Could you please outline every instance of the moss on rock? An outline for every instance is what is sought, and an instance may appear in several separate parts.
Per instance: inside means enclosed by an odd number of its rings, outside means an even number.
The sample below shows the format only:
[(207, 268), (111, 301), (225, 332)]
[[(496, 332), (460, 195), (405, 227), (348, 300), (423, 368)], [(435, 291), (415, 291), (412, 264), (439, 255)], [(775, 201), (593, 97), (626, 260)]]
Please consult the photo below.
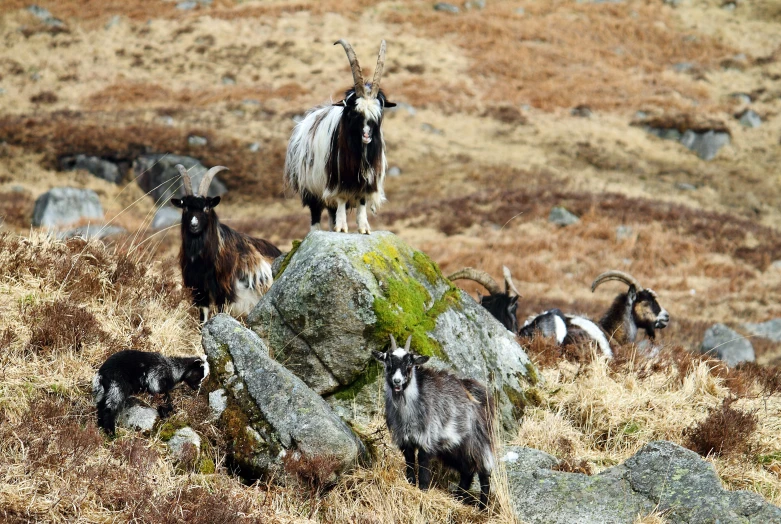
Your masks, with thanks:
[(278, 279), (282, 275), (297, 251), (301, 244), (302, 240), (294, 240), (292, 243), (292, 247), (290, 251), (286, 254), (275, 276)]

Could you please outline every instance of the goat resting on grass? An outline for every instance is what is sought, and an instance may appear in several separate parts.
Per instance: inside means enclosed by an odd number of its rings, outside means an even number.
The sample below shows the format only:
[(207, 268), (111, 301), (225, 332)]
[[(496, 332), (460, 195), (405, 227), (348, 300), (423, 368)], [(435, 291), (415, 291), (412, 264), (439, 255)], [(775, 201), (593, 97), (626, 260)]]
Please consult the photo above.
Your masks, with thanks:
[(405, 348), (398, 348), (391, 334), (391, 349), (387, 352), (372, 351), (374, 358), (383, 363), (385, 370), (385, 410), (386, 422), (394, 442), (403, 452), (406, 464), (406, 478), (412, 485), (416, 484), (415, 457), (417, 450), (417, 485), (424, 490), (429, 489), (431, 481), (430, 459), (437, 457), (445, 466), (460, 472), (459, 495), (466, 496), (476, 473), (481, 487), (480, 506), (486, 508), (490, 489), (490, 476), (495, 463), (492, 427), (495, 411), (494, 402), (484, 386), (471, 379), (461, 379), (450, 373), (421, 367), (430, 358), (410, 352), (411, 336), (407, 339)]
[(192, 290), (194, 303), (200, 308), (202, 323), (209, 319), (209, 306), (213, 304), (235, 316), (243, 316), (249, 313), (273, 283), (271, 264), (281, 253), (277, 247), (262, 239), (257, 239), (236, 231), (225, 225), (221, 224), (214, 210), (221, 200), (219, 196), (208, 198), (208, 188), (215, 174), (228, 168), (218, 166), (210, 168), (201, 181), (197, 195), (193, 192), (191, 180), (184, 166), (178, 163), (177, 168), (181, 174), (186, 194), (182, 199), (172, 198), (171, 203), (182, 210), (180, 263), (184, 285)]
[(101, 366), (93, 379), (93, 399), (97, 407), (97, 424), (109, 434), (114, 434), (117, 417), (129, 397), (138, 393), (163, 394), (165, 403), (157, 409), (162, 419), (172, 411), (170, 392), (177, 384), (183, 382), (196, 391), (209, 373), (209, 366), (205, 356), (187, 357), (167, 357), (158, 353), (133, 350), (124, 350), (110, 356)]
[(339, 232), (348, 232), (346, 213), (348, 208), (357, 208), (358, 233), (369, 234), (370, 228), (367, 217), (366, 207), (367, 201), (375, 213), (385, 199), (383, 187), (387, 165), (384, 140), (381, 126), (384, 109), (397, 105), (388, 101), (379, 86), (384, 66), (386, 43), (382, 41), (372, 83), (365, 84), (359, 63), (352, 47), (343, 39), (334, 44), (341, 44), (345, 50), (352, 70), (354, 87), (346, 91), (344, 100), (333, 104), (316, 107), (308, 112), (302, 121), (297, 124), (290, 139), (286, 156), (284, 177), (287, 185), (300, 194), (303, 205), (310, 208), (312, 229), (319, 229), (323, 208), (329, 209), (330, 229)]

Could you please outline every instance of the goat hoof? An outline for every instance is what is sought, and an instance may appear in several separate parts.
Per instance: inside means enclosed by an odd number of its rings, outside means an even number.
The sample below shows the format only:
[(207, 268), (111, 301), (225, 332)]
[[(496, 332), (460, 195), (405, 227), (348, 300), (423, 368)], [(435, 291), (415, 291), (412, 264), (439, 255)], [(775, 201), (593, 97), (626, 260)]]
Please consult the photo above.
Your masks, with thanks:
[(361, 234), (369, 235), (371, 233), (370, 229), (366, 228), (359, 228), (358, 231)]

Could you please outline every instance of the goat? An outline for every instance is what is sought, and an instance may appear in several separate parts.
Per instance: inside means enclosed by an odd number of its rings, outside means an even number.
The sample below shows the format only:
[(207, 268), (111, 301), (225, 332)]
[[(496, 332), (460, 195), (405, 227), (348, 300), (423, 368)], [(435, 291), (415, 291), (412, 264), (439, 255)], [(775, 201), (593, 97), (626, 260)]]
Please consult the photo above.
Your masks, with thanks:
[(273, 283), (271, 264), (281, 253), (278, 248), (265, 240), (251, 237), (220, 223), (214, 209), (220, 202), (220, 196), (208, 197), (208, 188), (215, 174), (227, 168), (220, 166), (210, 168), (201, 181), (198, 192), (200, 196), (193, 192), (191, 180), (184, 166), (178, 163), (177, 168), (181, 175), (186, 193), (182, 199), (172, 197), (171, 202), (176, 207), (182, 209), (180, 263), (184, 285), (192, 290), (194, 303), (200, 308), (201, 322), (208, 320), (210, 305), (215, 304), (219, 309), (227, 305), (227, 311), (235, 316), (243, 316), (249, 313)]
[(446, 371), (419, 367), (430, 359), (410, 351), (410, 336), (403, 349), (397, 348), (395, 338), (391, 335), (391, 350), (386, 352), (372, 351), (373, 357), (384, 364), (386, 384), (385, 391), (385, 410), (386, 422), (394, 442), (404, 454), (407, 479), (412, 485), (416, 485), (415, 459), (416, 450), (418, 464), (417, 485), (424, 490), (429, 490), (431, 482), (430, 460), (437, 457), (445, 466), (460, 472), (459, 495), (465, 496), (477, 473), (481, 487), (480, 506), (486, 508), (490, 489), (490, 477), (494, 464), (494, 443), (492, 429), (495, 411), (494, 401), (484, 386), (472, 379), (461, 379)]
[(597, 324), (585, 317), (562, 314), (559, 309), (547, 311), (527, 321), (519, 332), (520, 336), (531, 337), (537, 334), (556, 337), (557, 343), (566, 344), (579, 338), (584, 337), (595, 341), (606, 356), (612, 357), (611, 342), (618, 344), (627, 344), (635, 341), (639, 330), (644, 330), (648, 337), (653, 340), (657, 329), (664, 329), (669, 322), (669, 313), (659, 304), (657, 294), (652, 290), (643, 287), (636, 278), (622, 271), (612, 270), (600, 274), (593, 282), (591, 288), (593, 293), (598, 286), (607, 281), (616, 280), (628, 285), (628, 292), (617, 295), (609, 309)]
[(467, 279), (472, 280), (480, 284), (488, 290), (489, 295), (485, 296), (478, 293), (478, 302), (482, 305), (511, 332), (516, 333), (518, 329), (516, 312), (518, 298), (522, 296), (514, 285), (509, 268), (504, 265), (503, 270), (505, 285), (504, 293), (493, 278), (485, 272), (469, 267), (460, 270), (446, 277), (450, 280)]
[(164, 395), (164, 405), (158, 408), (159, 415), (165, 418), (172, 410), (170, 391), (182, 381), (196, 391), (209, 373), (209, 366), (205, 356), (189, 357), (167, 357), (158, 353), (133, 350), (124, 350), (110, 356), (100, 367), (93, 379), (93, 399), (97, 406), (97, 424), (109, 434), (114, 434), (117, 416), (122, 410), (128, 398), (132, 395), (144, 392)]
[(359, 234), (371, 233), (366, 212), (367, 200), (374, 214), (385, 199), (383, 187), (387, 165), (384, 140), (381, 127), (384, 108), (395, 106), (380, 89), (380, 81), (384, 67), (386, 43), (382, 40), (372, 83), (365, 85), (360, 65), (350, 44), (341, 39), (334, 44), (341, 44), (347, 55), (352, 71), (354, 87), (346, 91), (344, 99), (334, 104), (319, 106), (309, 111), (293, 130), (287, 150), (284, 175), (286, 184), (300, 194), (303, 205), (311, 210), (311, 229), (319, 229), (323, 209), (328, 208), (330, 229), (339, 232), (348, 232), (346, 213), (348, 208), (357, 208), (357, 222)]

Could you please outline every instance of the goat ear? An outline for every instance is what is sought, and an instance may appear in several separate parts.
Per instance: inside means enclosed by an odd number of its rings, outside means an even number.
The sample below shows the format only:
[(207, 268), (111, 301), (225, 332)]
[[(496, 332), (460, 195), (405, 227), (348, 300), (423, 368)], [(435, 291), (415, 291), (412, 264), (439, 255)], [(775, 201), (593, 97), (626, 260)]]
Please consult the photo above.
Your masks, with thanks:
[(387, 353), (372, 350), (372, 355), (377, 361), (382, 362), (384, 363), (387, 359)]
[(481, 303), (482, 305), (483, 296), (480, 292), (477, 292), (478, 299), (478, 303)]
[(220, 203), (221, 199), (221, 197), (219, 196), (217, 196), (210, 199), (210, 207), (215, 207)]
[(413, 357), (413, 361), (415, 365), (421, 365), (427, 363), (430, 358), (429, 356), (415, 355)]
[(396, 106), (398, 105), (396, 103), (385, 100), (383, 106), (387, 108), (397, 107)]
[(630, 303), (634, 303), (636, 301), (637, 295), (637, 291), (634, 285), (630, 285), (627, 294), (628, 299)]
[(171, 203), (174, 207), (182, 209), (184, 207), (182, 199), (176, 198), (172, 198), (170, 201)]
[(346, 106), (345, 100), (342, 100), (338, 102), (331, 104), (334, 106)]

